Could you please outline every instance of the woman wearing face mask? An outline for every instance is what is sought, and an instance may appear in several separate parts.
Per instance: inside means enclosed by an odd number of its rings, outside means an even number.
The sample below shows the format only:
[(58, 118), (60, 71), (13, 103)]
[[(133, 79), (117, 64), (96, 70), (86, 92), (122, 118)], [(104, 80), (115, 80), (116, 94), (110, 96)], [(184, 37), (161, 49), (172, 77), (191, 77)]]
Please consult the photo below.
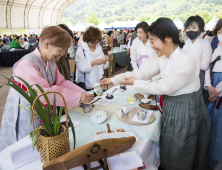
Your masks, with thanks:
[[(215, 49), (211, 60), (210, 69), (206, 71), (205, 80), (205, 89), (206, 87), (209, 93), (209, 100), (206, 106), (210, 116), (211, 120), (211, 130), (209, 147), (208, 152), (208, 166), (213, 170), (222, 158), (222, 105), (222, 62), (221, 58), (222, 54), (222, 46), (220, 46)], [(220, 19), (217, 23), (213, 33), (218, 39), (221, 43), (222, 41), (222, 19)]]
[(194, 57), (198, 64), (200, 68), (200, 76), (199, 74), (200, 80), (201, 90), (203, 90), (205, 74), (205, 72), (209, 67), (210, 62), (212, 54), (212, 49), (210, 44), (209, 41), (205, 40), (200, 37), (201, 32), (204, 32), (204, 28), (205, 24), (203, 20), (200, 16), (192, 16), (190, 17), (189, 17), (184, 25), (185, 27), (186, 33), (189, 38), (186, 42), (185, 40), (185, 44), (183, 48), (187, 53)]
[(139, 68), (145, 63), (154, 58), (155, 58), (156, 54), (154, 50), (150, 48), (150, 41), (148, 37), (148, 33), (147, 31), (148, 25), (146, 22), (142, 22), (138, 24), (137, 24), (136, 28), (138, 37), (134, 39), (134, 40), (131, 47), (130, 48), (130, 52), (131, 64), (134, 70)]
[(84, 88), (88, 91), (92, 90), (95, 83), (99, 83), (102, 78), (104, 73), (104, 69), (107, 69), (109, 64), (108, 59), (109, 61), (109, 56), (105, 56), (102, 50), (102, 48), (99, 44), (102, 38), (102, 35), (99, 29), (91, 26), (86, 31), (83, 36), (82, 46), (78, 48), (76, 55), (77, 77), (76, 75), (77, 79), (78, 85)]
[[(76, 106), (80, 103), (87, 103), (93, 100), (94, 96), (90, 94), (85, 94), (85, 91), (69, 81), (66, 81), (59, 71), (55, 63), (55, 60), (60, 58), (64, 53), (71, 45), (71, 38), (69, 34), (63, 29), (58, 26), (53, 26), (44, 28), (40, 36), (40, 40), (39, 45), (34, 51), (26, 55), (13, 65), (13, 75), (20, 77), (31, 85), (38, 84), (42, 87), (44, 91), (56, 91), (62, 94), (66, 100), (67, 106)], [(0, 151), (14, 143), (30, 134), (31, 131), (33, 131), (30, 120), (30, 112), (23, 109), (18, 105), (20, 104), (27, 108), (29, 105), (28, 101), (14, 89), (10, 87), (10, 89), (5, 106), (1, 125), (0, 136), (1, 141), (0, 144)], [(27, 92), (27, 88), (25, 86), (18, 78), (14, 77), (13, 81), (17, 83)], [(60, 96), (56, 95), (56, 102), (57, 106), (63, 106), (63, 102)], [(48, 95), (51, 104), (53, 104), (54, 94)], [(42, 125), (38, 120), (37, 122), (37, 126)], [(40, 94), (39, 90), (37, 94)], [(34, 86), (34, 88), (38, 88)]]
[[(163, 95), (163, 101), (159, 101), (162, 107), (162, 128), (160, 138), (160, 153), (161, 163), (164, 169), (165, 170), (206, 170), (207, 166), (206, 165), (207, 147), (209, 139), (210, 123), (210, 119), (201, 94), (199, 79), (199, 68), (194, 58), (177, 46), (180, 44), (178, 30), (173, 21), (167, 18), (160, 18), (149, 27), (148, 32), (152, 48), (157, 51), (157, 57), (144, 64), (138, 69), (131, 72), (127, 72), (116, 76), (110, 79), (105, 79), (101, 81), (102, 85), (112, 84), (116, 85), (120, 84), (131, 85), (140, 93), (150, 95), (150, 94)], [(150, 80), (155, 76), (159, 76), (159, 81), (154, 81)]]

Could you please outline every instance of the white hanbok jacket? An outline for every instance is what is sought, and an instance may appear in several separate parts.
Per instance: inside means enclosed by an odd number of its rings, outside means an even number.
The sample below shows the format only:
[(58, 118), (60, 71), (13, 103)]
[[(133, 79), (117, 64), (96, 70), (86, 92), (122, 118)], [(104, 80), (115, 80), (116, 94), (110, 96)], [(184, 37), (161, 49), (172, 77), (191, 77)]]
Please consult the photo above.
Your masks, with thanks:
[[(117, 85), (124, 81), (124, 77), (132, 77), (136, 78), (133, 87), (142, 94), (151, 95), (149, 94), (164, 95), (175, 96), (195, 92), (200, 89), (199, 72), (200, 68), (195, 61), (192, 56), (191, 56), (183, 50), (178, 47), (170, 57), (169, 59), (165, 56), (159, 57), (154, 58), (148, 62), (142, 65), (140, 69), (133, 70), (132, 72), (128, 72), (120, 74), (112, 78), (111, 81), (116, 85)], [(162, 78), (158, 81), (152, 81), (151, 78), (159, 74)], [(174, 59), (172, 61), (168, 62), (170, 59)]]
[(209, 66), (211, 59), (212, 53), (212, 49), (210, 44), (209, 41), (202, 39), (199, 35), (198, 37), (194, 43), (189, 39), (186, 41), (185, 42), (185, 46), (184, 44), (183, 50), (187, 52), (189, 54), (194, 57), (194, 58), (197, 62), (200, 68), (200, 70), (206, 71), (209, 67)]
[(135, 38), (133, 42), (131, 47), (130, 48), (130, 53), (131, 63), (134, 70), (139, 68), (138, 65), (138, 61), (140, 57), (140, 55), (148, 55), (148, 58), (142, 58), (142, 62), (141, 66), (142, 65), (148, 61), (156, 57), (156, 52), (151, 47), (150, 41), (149, 38), (145, 46), (144, 45), (142, 41), (140, 41), (138, 37), (136, 38)]

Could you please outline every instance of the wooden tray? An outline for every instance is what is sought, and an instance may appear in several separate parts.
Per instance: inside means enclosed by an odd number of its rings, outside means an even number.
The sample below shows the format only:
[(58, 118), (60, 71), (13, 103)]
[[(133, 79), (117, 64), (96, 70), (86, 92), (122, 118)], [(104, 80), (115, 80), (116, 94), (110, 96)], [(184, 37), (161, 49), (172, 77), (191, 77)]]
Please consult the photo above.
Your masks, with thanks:
[(153, 112), (148, 122), (146, 123), (141, 123), (132, 121), (133, 118), (138, 111), (140, 109), (137, 107), (130, 107), (130, 111), (132, 111), (127, 115), (125, 115), (121, 113), (121, 111), (120, 109), (117, 113), (117, 117), (122, 121), (129, 124), (136, 125), (145, 125), (150, 123), (154, 121), (155, 119), (155, 115)]
[[(139, 100), (144, 99), (144, 96), (138, 93), (137, 93), (133, 95), (135, 96), (134, 97)], [(147, 98), (150, 99), (155, 100), (155, 95), (151, 95)]]

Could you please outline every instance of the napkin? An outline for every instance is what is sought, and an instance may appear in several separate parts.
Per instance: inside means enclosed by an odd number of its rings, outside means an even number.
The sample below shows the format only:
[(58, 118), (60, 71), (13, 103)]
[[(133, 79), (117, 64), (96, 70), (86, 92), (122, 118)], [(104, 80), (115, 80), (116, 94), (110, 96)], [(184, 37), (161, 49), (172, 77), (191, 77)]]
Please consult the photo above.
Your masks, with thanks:
[(132, 120), (132, 121), (142, 123), (147, 123), (149, 120), (153, 112), (154, 111), (150, 111), (150, 109), (147, 113), (147, 114), (144, 120), (139, 120), (137, 116), (137, 114), (135, 114), (135, 115)]

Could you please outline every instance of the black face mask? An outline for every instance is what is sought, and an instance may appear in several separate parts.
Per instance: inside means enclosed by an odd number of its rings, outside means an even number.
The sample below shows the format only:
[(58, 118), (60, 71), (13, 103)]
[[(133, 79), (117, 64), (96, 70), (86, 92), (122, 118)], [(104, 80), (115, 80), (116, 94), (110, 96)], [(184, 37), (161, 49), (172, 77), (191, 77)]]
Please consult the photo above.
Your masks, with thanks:
[(187, 36), (192, 40), (196, 39), (198, 37), (199, 33), (199, 31), (188, 31), (190, 32), (186, 32)]

